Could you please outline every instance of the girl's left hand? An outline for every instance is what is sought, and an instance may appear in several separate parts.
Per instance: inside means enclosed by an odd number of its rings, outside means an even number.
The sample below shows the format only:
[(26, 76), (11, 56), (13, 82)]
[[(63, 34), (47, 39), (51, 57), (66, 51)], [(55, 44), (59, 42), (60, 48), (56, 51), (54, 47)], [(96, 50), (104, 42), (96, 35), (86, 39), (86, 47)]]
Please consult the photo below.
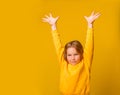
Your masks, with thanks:
[(93, 11), (90, 16), (84, 16), (88, 23), (89, 24), (93, 24), (93, 23), (100, 15), (100, 13), (94, 13), (94, 11)]

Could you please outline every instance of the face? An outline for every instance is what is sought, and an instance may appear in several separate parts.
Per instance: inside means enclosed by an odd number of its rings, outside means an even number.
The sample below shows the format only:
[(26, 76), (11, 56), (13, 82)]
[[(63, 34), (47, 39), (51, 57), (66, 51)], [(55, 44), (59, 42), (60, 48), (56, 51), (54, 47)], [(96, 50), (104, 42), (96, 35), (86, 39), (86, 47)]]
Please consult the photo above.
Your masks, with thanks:
[(71, 47), (67, 49), (67, 59), (68, 63), (72, 64), (73, 65), (74, 65), (80, 62), (80, 53), (78, 53), (74, 47)]

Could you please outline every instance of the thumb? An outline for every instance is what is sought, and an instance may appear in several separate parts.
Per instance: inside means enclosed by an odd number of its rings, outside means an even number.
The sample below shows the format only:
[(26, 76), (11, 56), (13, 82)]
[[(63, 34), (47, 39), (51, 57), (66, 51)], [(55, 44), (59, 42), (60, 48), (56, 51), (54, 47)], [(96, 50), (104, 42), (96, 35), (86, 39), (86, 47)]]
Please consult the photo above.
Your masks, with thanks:
[(59, 16), (58, 16), (54, 19), (58, 20), (59, 18)]
[(84, 17), (87, 21), (87, 16), (85, 16)]

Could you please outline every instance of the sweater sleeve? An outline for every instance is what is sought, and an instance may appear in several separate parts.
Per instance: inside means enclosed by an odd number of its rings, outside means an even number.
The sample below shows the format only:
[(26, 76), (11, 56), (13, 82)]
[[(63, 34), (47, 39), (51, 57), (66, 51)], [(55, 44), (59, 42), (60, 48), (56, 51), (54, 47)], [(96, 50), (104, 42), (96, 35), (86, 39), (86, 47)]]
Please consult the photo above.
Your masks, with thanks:
[(61, 62), (63, 56), (63, 52), (64, 48), (63, 48), (61, 43), (60, 36), (57, 30), (54, 30), (53, 29), (52, 34), (53, 41), (55, 48), (58, 58), (59, 63), (61, 63)]
[(94, 44), (94, 33), (93, 28), (88, 28), (86, 37), (86, 41), (84, 51), (84, 55), (83, 55), (84, 57), (84, 61), (87, 66), (89, 70), (90, 71), (92, 63), (93, 56)]

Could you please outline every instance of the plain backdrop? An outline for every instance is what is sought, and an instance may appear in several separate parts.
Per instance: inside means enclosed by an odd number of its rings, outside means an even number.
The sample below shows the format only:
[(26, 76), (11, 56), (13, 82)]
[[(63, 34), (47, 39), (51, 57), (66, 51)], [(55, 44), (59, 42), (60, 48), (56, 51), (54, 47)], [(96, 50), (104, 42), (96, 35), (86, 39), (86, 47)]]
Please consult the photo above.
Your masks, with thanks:
[(92, 0), (18, 0), (20, 1), (12, 0), (5, 0), (0, 2), (0, 61), (0, 95), (60, 95), (59, 90), (59, 67), (57, 58), (52, 40), (51, 31), (50, 27), (47, 23), (43, 23), (41, 18), (42, 18), (47, 14), (52, 13), (54, 17), (59, 15), (60, 17), (57, 23), (57, 27), (61, 37), (62, 45), (63, 43), (63, 47), (67, 41), (78, 39), (84, 46), (86, 36), (87, 24), (84, 18), (85, 15), (89, 16), (92, 11), (98, 12), (102, 13), (101, 14), (100, 18), (95, 21), (94, 26), (94, 34), (95, 46), (94, 55), (91, 74), (91, 95), (120, 95), (120, 52), (120, 27), (119, 29), (120, 23), (120, 4), (119, 0), (98, 0), (100, 1)]

